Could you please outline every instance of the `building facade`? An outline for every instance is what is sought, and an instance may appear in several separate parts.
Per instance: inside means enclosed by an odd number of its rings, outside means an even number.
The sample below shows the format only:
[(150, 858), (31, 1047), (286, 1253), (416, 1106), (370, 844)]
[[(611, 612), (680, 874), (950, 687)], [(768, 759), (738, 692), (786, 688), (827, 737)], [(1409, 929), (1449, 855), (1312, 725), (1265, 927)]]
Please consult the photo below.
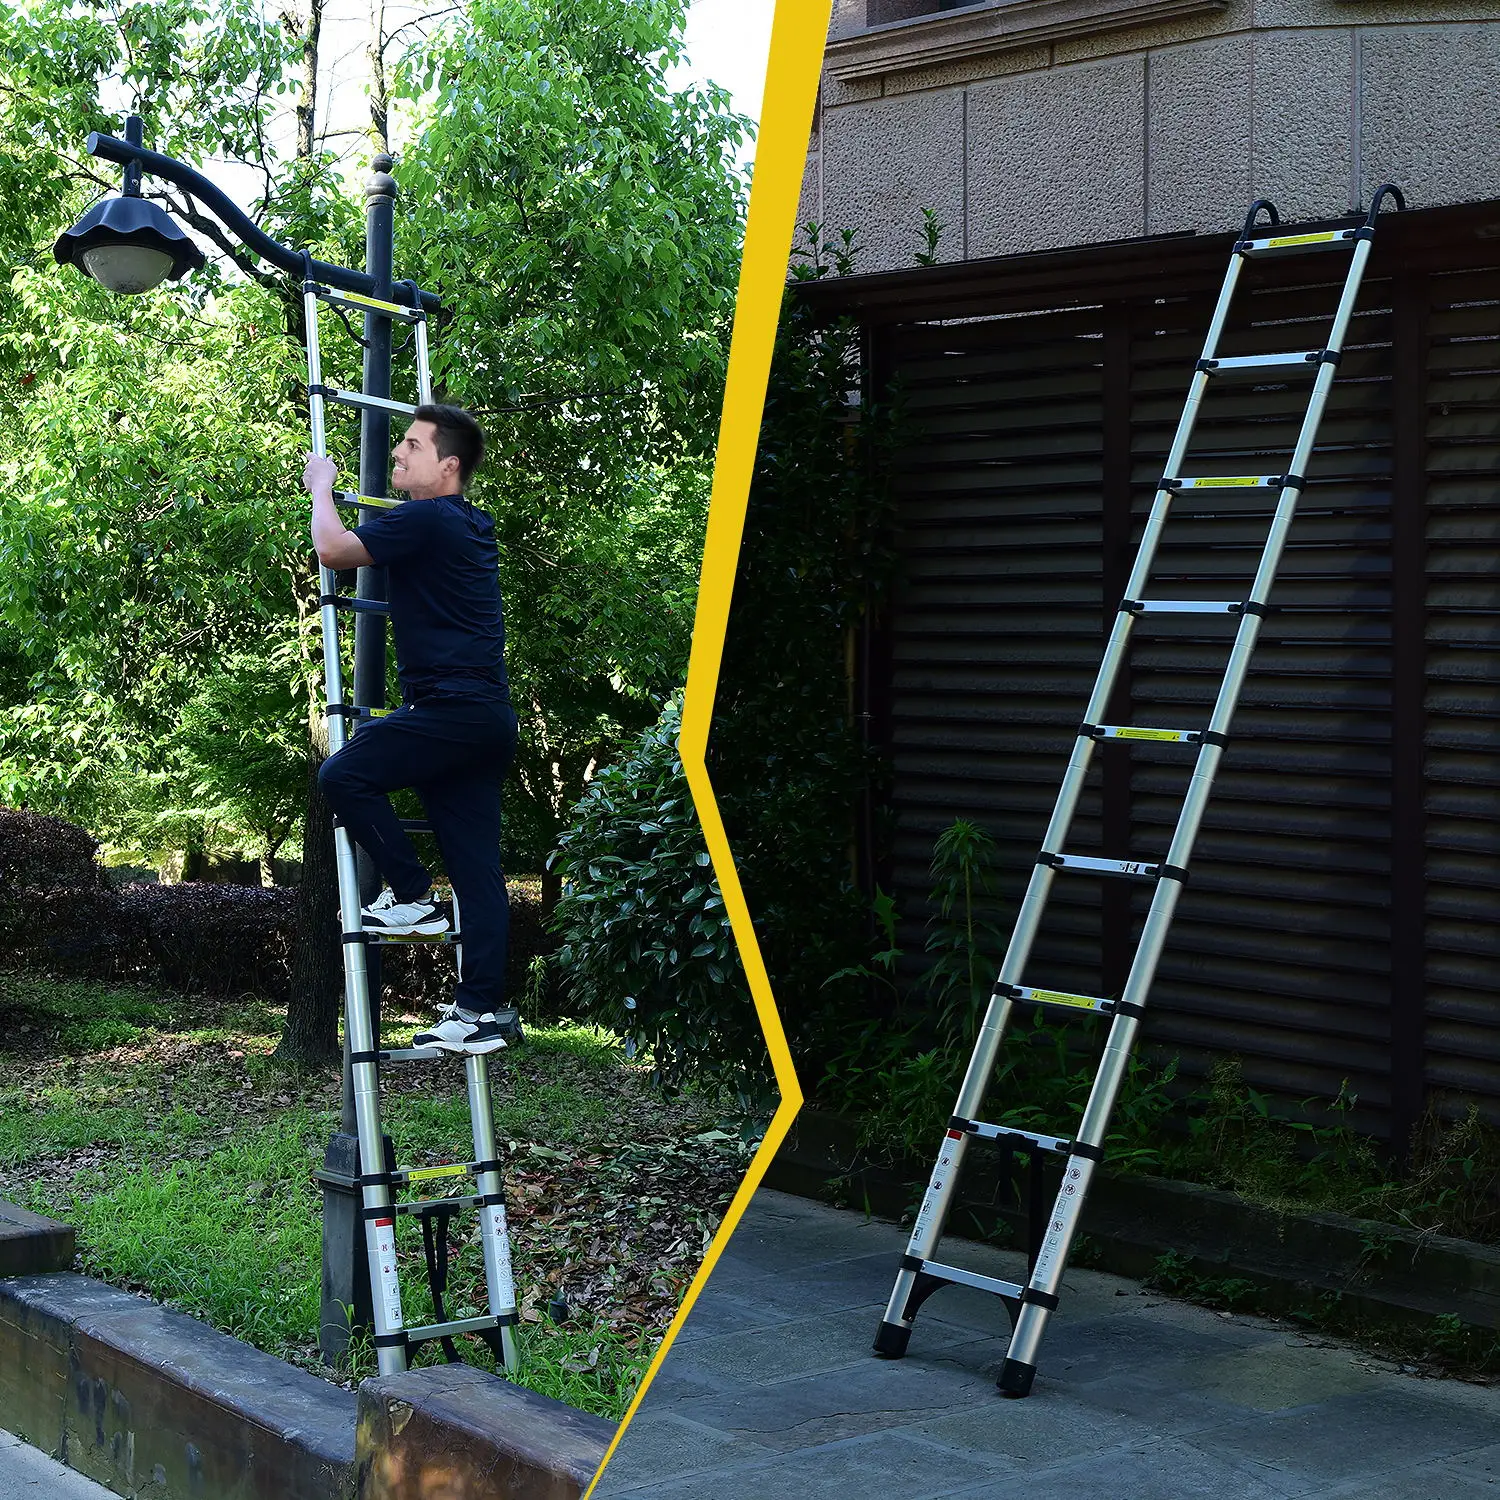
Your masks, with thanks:
[(939, 259), (964, 260), (1189, 230), (1204, 233), (1229, 229), (1253, 198), (1270, 197), (1289, 221), (1334, 217), (1361, 203), (1381, 181), (1397, 181), (1415, 209), (1500, 197), (1500, 4), (1479, 0), (999, 0), (948, 8), (923, 0), (836, 0), (801, 218), (859, 231), (864, 272), (908, 266), (922, 248), (922, 209), (932, 209), (945, 228)]
[[(910, 435), (895, 468), (902, 577), (867, 642), (865, 711), (891, 762), (890, 841), (877, 877), (904, 911), (906, 951), (920, 952), (933, 840), (958, 817), (980, 823), (1001, 845), (1001, 907), (1011, 911), (1036, 853), (1245, 208), (1258, 196), (1276, 199), (1287, 222), (1338, 220), (1386, 179), (1407, 191), (1409, 211), (1385, 214), (1268, 618), (1147, 1018), (1149, 1045), (1200, 1079), (1223, 1057), (1241, 1058), (1245, 1081), (1289, 1101), (1344, 1099), (1354, 1124), (1396, 1142), (1472, 1106), (1500, 1124), (1500, 123), (1500, 22), (1461, 5), (1378, 7), (1363, 0), (1147, 0), (1018, 0), (922, 14), (893, 0), (837, 8), (803, 215), (860, 234), (857, 275), (812, 283), (805, 295), (864, 324), (873, 392), (900, 391)], [(1099, 752), (1071, 852), (1161, 859), (1193, 761), (1179, 749), (1107, 744)], [(1117, 882), (1061, 881), (1026, 982), (1094, 994), (1119, 993), (1146, 896)], [(1188, 617), (1138, 635), (1114, 722), (1194, 728), (1207, 719), (1230, 639)], [(1220, 353), (1278, 353), (1322, 344), (1348, 260), (1341, 254), (1252, 262)], [(1306, 405), (1309, 381), (1259, 379), (1215, 388), (1203, 407), (1189, 473), (1279, 473)], [(1241, 499), (1177, 509), (1160, 555), (1159, 597), (1226, 599), (1254, 570), (1270, 516)], [(934, 265), (914, 266), (925, 207), (947, 225)]]

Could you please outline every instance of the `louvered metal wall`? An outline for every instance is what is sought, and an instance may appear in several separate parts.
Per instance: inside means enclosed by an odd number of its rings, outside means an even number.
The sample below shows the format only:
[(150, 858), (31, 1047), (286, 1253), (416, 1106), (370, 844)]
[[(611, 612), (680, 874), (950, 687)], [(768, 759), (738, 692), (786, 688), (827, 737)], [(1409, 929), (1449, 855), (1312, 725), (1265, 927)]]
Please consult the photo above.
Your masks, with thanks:
[[(1490, 207), (1410, 216), (1372, 261), (1284, 565), (1149, 1011), (1147, 1038), (1198, 1076), (1219, 1056), (1239, 1055), (1247, 1081), (1293, 1099), (1356, 1092), (1358, 1125), (1402, 1136), (1437, 1089), (1451, 1111), (1471, 1100), (1500, 1116), (1500, 266)], [(870, 323), (879, 379), (898, 379), (913, 427), (897, 471), (903, 575), (885, 624), (872, 708), (893, 762), (894, 840), (884, 878), (906, 913), (906, 948), (920, 951), (933, 839), (957, 817), (979, 822), (1001, 843), (1007, 917), (1034, 858), (1227, 259), (1228, 242), (1169, 241), (1128, 265), (1099, 252), (1100, 300), (1064, 309), (1043, 257), (1008, 277), (1002, 262), (968, 283), (951, 270), (936, 298), (909, 272), (843, 296)], [(1103, 745), (1068, 850), (1157, 859), (1165, 852), (1194, 755), (1188, 747)], [(1026, 977), (1034, 984), (1112, 994), (1122, 982), (1147, 891), (1075, 877), (1055, 882), (1053, 908)], [(1199, 728), (1221, 679), (1233, 625), (1159, 616), (1138, 626), (1126, 691), (1110, 722)], [(1179, 498), (1149, 594), (1165, 598), (1240, 598), (1259, 555), (1271, 505), (1226, 493)], [(1251, 264), (1222, 354), (1321, 347), (1348, 259), (1325, 255)], [(1185, 473), (1239, 474), (1283, 471), (1311, 380), (1212, 388)], [(942, 318), (902, 320), (902, 287), (911, 306), (931, 303)], [(1090, 258), (1060, 267), (1086, 290)]]

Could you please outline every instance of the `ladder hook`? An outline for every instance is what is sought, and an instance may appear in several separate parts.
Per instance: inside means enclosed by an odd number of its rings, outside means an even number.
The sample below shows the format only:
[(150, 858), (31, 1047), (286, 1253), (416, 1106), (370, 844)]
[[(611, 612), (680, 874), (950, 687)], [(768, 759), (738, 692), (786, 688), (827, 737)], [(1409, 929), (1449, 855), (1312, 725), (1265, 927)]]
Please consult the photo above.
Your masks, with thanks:
[(1404, 196), (1399, 188), (1393, 183), (1387, 183), (1380, 186), (1375, 193), (1365, 222), (1367, 227), (1373, 227), (1383, 199), (1387, 194), (1391, 195), (1398, 210), (1404, 210), (1406, 206)]
[(1247, 213), (1241, 238), (1246, 241), (1253, 238), (1254, 222), (1259, 212), (1263, 209), (1270, 215), (1270, 224), (1273, 226), (1281, 224), (1279, 213), (1274, 203), (1267, 199), (1261, 198), (1252, 203)]

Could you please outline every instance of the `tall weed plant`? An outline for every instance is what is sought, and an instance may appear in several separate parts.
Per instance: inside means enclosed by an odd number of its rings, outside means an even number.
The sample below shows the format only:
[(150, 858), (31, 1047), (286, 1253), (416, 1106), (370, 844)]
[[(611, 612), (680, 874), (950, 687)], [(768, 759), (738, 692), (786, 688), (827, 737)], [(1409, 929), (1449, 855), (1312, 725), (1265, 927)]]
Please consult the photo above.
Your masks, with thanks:
[(691, 1083), (728, 1089), (741, 1115), (761, 1118), (774, 1106), (774, 1084), (766, 1048), (677, 750), (682, 700), (678, 693), (621, 759), (594, 776), (551, 863), (563, 881), (563, 893), (551, 921), (562, 942), (556, 957), (569, 1007), (623, 1035), (634, 1049), (652, 1059), (655, 1080), (670, 1092)]

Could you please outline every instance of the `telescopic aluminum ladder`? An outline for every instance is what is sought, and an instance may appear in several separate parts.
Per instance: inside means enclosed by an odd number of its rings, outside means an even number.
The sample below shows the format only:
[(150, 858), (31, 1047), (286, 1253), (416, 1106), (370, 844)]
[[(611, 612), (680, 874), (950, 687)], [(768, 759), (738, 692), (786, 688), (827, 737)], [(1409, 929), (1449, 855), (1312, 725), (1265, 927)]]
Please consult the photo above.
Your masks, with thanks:
[[(438, 1048), (382, 1049), (374, 1032), (365, 947), (419, 941), (450, 944), (462, 973), (461, 919), (455, 894), (453, 932), (432, 936), (402, 937), (364, 929), (354, 846), (346, 828), (335, 825), (335, 840), (345, 977), (346, 1040), (352, 1076), (360, 1160), (360, 1177), (378, 1364), (382, 1375), (405, 1370), (410, 1355), (422, 1342), (440, 1341), (449, 1360), (458, 1359), (454, 1337), (471, 1333), (483, 1337), (507, 1372), (518, 1369), (517, 1315), (502, 1175), (494, 1133), (488, 1055), (467, 1054), (464, 1059), (474, 1154), (472, 1162), (430, 1167), (397, 1167), (387, 1160), (380, 1116), (379, 1064), (450, 1059), (456, 1055)], [(324, 385), (318, 326), (319, 304), (412, 325), (420, 403), (432, 401), (426, 315), (416, 288), (410, 282), (411, 306), (325, 286), (311, 277), (310, 268), (303, 284), (311, 435), (314, 454), (326, 457), (326, 404), (412, 416), (417, 407), (379, 396)], [(344, 703), (338, 611), (389, 613), (386, 603), (338, 595), (335, 571), (320, 565), (320, 602), (330, 755), (346, 743), (346, 720), (370, 720), (386, 710)], [(478, 1209), (488, 1303), (486, 1315), (447, 1321), (443, 1301), (448, 1279), (448, 1229), (455, 1213)], [(421, 1217), (429, 1284), (437, 1323), (409, 1328), (404, 1325), (396, 1249), (396, 1219), (404, 1213)], [(397, 1200), (395, 1190), (452, 1177), (472, 1177), (475, 1191), (466, 1196)], [(403, 502), (336, 490), (335, 502), (362, 509), (390, 509)], [(431, 833), (427, 822), (403, 820), (408, 832)]]
[[(1404, 209), (1401, 191), (1388, 183), (1377, 190), (1363, 224), (1354, 229), (1278, 234), (1280, 215), (1266, 199), (1252, 204), (1230, 262), (1104, 655), (940, 1151), (875, 1341), (875, 1353), (894, 1359), (905, 1354), (916, 1315), (926, 1298), (944, 1285), (961, 1283), (1002, 1297), (1014, 1326), (997, 1385), (1007, 1397), (1026, 1397), (1033, 1386), (1038, 1349), (1050, 1315), (1058, 1308), (1061, 1282), (1091, 1180), (1102, 1160), (1110, 1116), (1123, 1081), (1257, 640), (1369, 257), (1381, 204), (1387, 196)], [(1033, 1168), (1050, 1154), (1064, 1158), (1061, 1186), (1035, 1251), (1025, 1287), (934, 1260), (969, 1142), (977, 1137), (1032, 1156)], [(1110, 1028), (1079, 1128), (1071, 1139), (978, 1120), (1012, 1012), (1018, 1008), (1108, 1018)], [(1063, 852), (1096, 744), (1110, 739), (1196, 746), (1196, 762), (1165, 859), (1098, 858)], [(1053, 881), (1060, 872), (1151, 882), (1153, 894), (1123, 992), (1118, 999), (1099, 998), (1022, 983)], [(1198, 729), (1151, 728), (1103, 723), (1138, 620), (1157, 615), (1216, 616), (1238, 622), (1223, 679), (1207, 725)], [(1153, 563), (1174, 495), (1225, 488), (1273, 492), (1276, 498), (1265, 546), (1247, 596), (1231, 603), (1146, 598)], [(1353, 255), (1325, 348), (1309, 351), (1223, 358), (1217, 353), (1243, 264), (1257, 258), (1347, 250)], [(1185, 477), (1182, 468), (1202, 400), (1210, 383), (1240, 374), (1280, 380), (1298, 373), (1314, 373), (1311, 396), (1286, 473), (1266, 476)], [(1271, 223), (1256, 225), (1263, 209)]]

